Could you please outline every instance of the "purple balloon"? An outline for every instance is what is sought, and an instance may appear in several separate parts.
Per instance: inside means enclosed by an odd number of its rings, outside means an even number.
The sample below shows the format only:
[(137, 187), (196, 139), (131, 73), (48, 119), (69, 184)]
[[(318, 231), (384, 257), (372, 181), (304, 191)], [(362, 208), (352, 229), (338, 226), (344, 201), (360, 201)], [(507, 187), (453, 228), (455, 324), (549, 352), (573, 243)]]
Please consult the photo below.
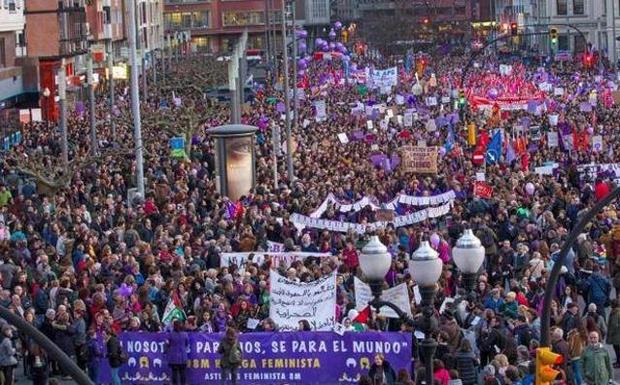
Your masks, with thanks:
[(336, 21), (334, 25), (334, 27), (338, 30), (342, 28), (342, 23), (340, 21)]
[(489, 99), (494, 100), (498, 97), (498, 92), (496, 88), (492, 88), (488, 91), (487, 95)]
[(301, 52), (305, 52), (307, 48), (306, 43), (302, 41), (303, 42), (299, 42), (298, 46), (298, 50)]
[(329, 43), (329, 48), (330, 50), (334, 50), (336, 46), (335, 45), (334, 43)]
[(332, 38), (332, 40), (336, 38), (336, 32), (332, 29), (329, 33), (329, 35), (328, 35), (331, 40)]
[(315, 41), (315, 45), (318, 46), (322, 46), (325, 41), (324, 40), (320, 38), (316, 38)]
[(321, 48), (322, 51), (327, 52), (330, 50), (328, 45), (326, 44), (327, 45), (322, 45)]
[(301, 69), (298, 69), (298, 78), (301, 78), (299, 79), (303, 78), (303, 77), (305, 74), (305, 70)]
[(306, 30), (300, 29), (296, 31), (296, 34), (298, 38), (306, 38), (308, 34)]
[(307, 68), (307, 64), (305, 60), (304, 59), (300, 59), (300, 61), (299, 59), (297, 65), (299, 69), (305, 69)]

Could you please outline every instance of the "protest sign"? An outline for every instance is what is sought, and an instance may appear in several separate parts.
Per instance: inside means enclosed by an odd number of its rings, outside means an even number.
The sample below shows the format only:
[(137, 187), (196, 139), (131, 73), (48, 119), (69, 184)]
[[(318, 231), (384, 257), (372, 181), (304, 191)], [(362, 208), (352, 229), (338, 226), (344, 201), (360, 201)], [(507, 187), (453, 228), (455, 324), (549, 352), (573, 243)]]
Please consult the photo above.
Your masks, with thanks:
[[(266, 333), (244, 333), (239, 335), (239, 344), (244, 356), (236, 384), (243, 385), (270, 385), (277, 384), (300, 385), (339, 385), (343, 383), (355, 383), (355, 379), (367, 372), (376, 353), (381, 353), (396, 371), (403, 369), (409, 370), (411, 366), (412, 333), (368, 332), (357, 333), (345, 332), (341, 335), (331, 332)], [(122, 348), (128, 355), (128, 360), (120, 369), (119, 374), (123, 384), (162, 385), (172, 383), (166, 343), (169, 339), (169, 333), (125, 332), (119, 337)], [(202, 384), (221, 383), (221, 355), (217, 352), (219, 343), (223, 337), (222, 333), (194, 333), (189, 333), (188, 354), (186, 373), (188, 384)], [(109, 363), (102, 359), (99, 377), (95, 383), (111, 383)]]
[(474, 196), (485, 199), (489, 199), (492, 197), (493, 193), (493, 187), (488, 184), (485, 182), (480, 181), (476, 181), (474, 185)]
[(557, 131), (551, 131), (547, 133), (547, 143), (549, 148), (558, 147), (559, 145), (559, 136)]
[[(393, 303), (404, 312), (411, 317), (411, 308), (409, 296), (406, 284), (402, 283), (400, 285), (384, 290), (381, 297), (382, 300)], [(356, 307), (355, 308), (359, 311), (363, 310), (373, 298), (370, 286), (356, 277), (354, 279), (354, 287)], [(399, 318), (395, 311), (385, 306), (380, 309), (380, 314), (390, 318)]]
[(321, 121), (327, 118), (326, 110), (326, 101), (324, 100), (319, 100), (314, 102), (314, 104), (316, 111), (316, 117), (317, 121)]
[(485, 172), (476, 172), (476, 181), (479, 182), (484, 182), (486, 181), (486, 177)]
[(374, 129), (373, 122), (372, 120), (367, 120), (367, 127), (369, 130), (373, 130)]
[(331, 330), (336, 322), (335, 316), (336, 300), (336, 272), (309, 283), (294, 281), (280, 275), (276, 271), (270, 270), (270, 316), (281, 331), (296, 331), (299, 327), (299, 321), (307, 320), (314, 331)]
[(346, 133), (338, 133), (337, 136), (339, 140), (342, 144), (347, 144), (349, 141), (348, 137)]
[(603, 150), (603, 139), (601, 135), (596, 135), (592, 137), (592, 150), (595, 152), (602, 152)]
[(285, 245), (282, 243), (270, 241), (268, 239), (267, 244), (267, 251), (270, 252), (284, 252), (285, 250)]
[(406, 114), (405, 112), (403, 119), (405, 128), (406, 127), (412, 127), (413, 123), (413, 113), (409, 112), (408, 112)]
[(408, 146), (404, 146), (400, 148), (401, 164), (405, 172), (422, 173), (430, 173), (434, 174), (437, 173), (437, 147), (435, 146), (428, 147)]

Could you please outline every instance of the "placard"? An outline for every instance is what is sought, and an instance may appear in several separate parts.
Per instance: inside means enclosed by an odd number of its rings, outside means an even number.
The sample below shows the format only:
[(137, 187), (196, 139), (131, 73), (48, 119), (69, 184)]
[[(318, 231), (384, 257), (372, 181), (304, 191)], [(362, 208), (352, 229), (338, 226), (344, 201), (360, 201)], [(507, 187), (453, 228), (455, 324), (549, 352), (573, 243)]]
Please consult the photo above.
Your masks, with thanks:
[(592, 150), (595, 152), (602, 152), (603, 150), (603, 137), (600, 135), (596, 135), (592, 137)]
[(551, 131), (547, 133), (547, 141), (548, 147), (552, 148), (560, 146), (559, 145), (559, 136), (557, 131)]
[(313, 282), (297, 282), (282, 276), (272, 269), (270, 275), (270, 316), (281, 331), (297, 331), (299, 327), (299, 322), (303, 320), (308, 321), (312, 329), (318, 331), (332, 329), (336, 323), (335, 315), (336, 303), (336, 271)]
[(401, 160), (401, 166), (405, 172), (437, 174), (437, 159), (438, 151), (436, 146), (428, 147), (408, 146), (404, 146), (400, 148)]
[(347, 144), (349, 141), (348, 137), (346, 133), (338, 133), (337, 136), (339, 140), (342, 144)]
[[(411, 317), (412, 315), (408, 291), (405, 283), (401, 283), (400, 285), (384, 290), (381, 297), (382, 300), (393, 303), (404, 312)], [(354, 276), (354, 287), (356, 306), (355, 308), (359, 311), (363, 310), (373, 298), (370, 286), (362, 281), (358, 278)], [(399, 318), (395, 311), (388, 307), (382, 307), (380, 310), (380, 314), (390, 318)]]

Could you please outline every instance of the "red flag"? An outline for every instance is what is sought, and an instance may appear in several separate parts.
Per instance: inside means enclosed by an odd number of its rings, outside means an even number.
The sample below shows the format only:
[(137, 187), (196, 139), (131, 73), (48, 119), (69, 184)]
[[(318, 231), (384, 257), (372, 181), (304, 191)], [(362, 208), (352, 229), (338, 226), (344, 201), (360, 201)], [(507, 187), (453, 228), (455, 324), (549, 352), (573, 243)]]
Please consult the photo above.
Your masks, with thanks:
[(489, 135), (488, 134), (485, 130), (481, 130), (478, 136), (478, 141), (477, 139), (478, 144), (478, 148), (484, 152), (486, 151), (487, 146), (490, 141)]
[(526, 151), (521, 157), (521, 164), (522, 168), (524, 171), (528, 171), (529, 169), (529, 153)]
[(367, 323), (370, 317), (370, 306), (368, 305), (351, 321), (353, 322), (360, 323), (364, 324)]

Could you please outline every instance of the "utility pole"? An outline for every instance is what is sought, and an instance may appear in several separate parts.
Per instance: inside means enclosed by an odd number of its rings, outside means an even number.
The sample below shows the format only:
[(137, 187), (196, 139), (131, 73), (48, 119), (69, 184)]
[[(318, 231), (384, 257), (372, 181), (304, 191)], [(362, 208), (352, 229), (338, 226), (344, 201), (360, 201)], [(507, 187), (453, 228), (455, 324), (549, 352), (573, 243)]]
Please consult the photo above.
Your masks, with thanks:
[(292, 141), (291, 130), (290, 107), (289, 82), (288, 59), (287, 34), (286, 9), (286, 4), (288, 0), (282, 0), (282, 37), (283, 59), (284, 82), (285, 102), (285, 117), (287, 137), (287, 173), (289, 184), (292, 183), (294, 176), (292, 154)]
[[(612, 18), (611, 16), (612, 27), (613, 39), (612, 38), (613, 55), (612, 53), (613, 66), (612, 68), (616, 69), (618, 57), (617, 52), (617, 45), (616, 22), (616, 2), (617, 1), (613, 0), (611, 2), (611, 10)], [(587, 44), (587, 41), (584, 43)]]
[(113, 71), (113, 55), (112, 42), (111, 38), (108, 42), (108, 53), (107, 57), (108, 75), (109, 98), (110, 116), (110, 123), (112, 139), (114, 142), (116, 139), (116, 129), (114, 117), (114, 103), (115, 95)]
[(143, 98), (146, 102), (148, 99), (147, 81), (146, 76), (147, 76), (146, 63), (145, 52), (142, 48), (141, 51), (141, 66), (142, 66), (141, 70), (142, 90)]
[(298, 112), (299, 104), (297, 92), (297, 83), (298, 67), (297, 63), (298, 47), (296, 29), (296, 1), (294, 0), (291, 2), (292, 14), (292, 32), (291, 34), (293, 42), (292, 41), (293, 63), (293, 80), (292, 84), (293, 88), (293, 122), (292, 124), (294, 133), (297, 129), (298, 119)]
[(60, 127), (62, 143), (62, 161), (64, 166), (68, 168), (68, 144), (67, 121), (66, 91), (66, 80), (65, 59), (61, 59), (61, 63), (58, 72), (58, 90), (60, 109)]
[(152, 69), (153, 85), (156, 86), (157, 84), (157, 61), (158, 63), (157, 56), (157, 49), (155, 49), (151, 51), (152, 63)]
[(237, 52), (234, 48), (230, 61), (228, 63), (228, 76), (230, 97), (231, 117), (231, 124), (238, 124), (241, 122), (237, 120), (237, 110), (241, 108), (238, 104), (237, 87), (237, 79), (239, 75), (238, 62)]
[(270, 8), (270, 0), (265, 0), (265, 37), (266, 47), (265, 54), (269, 68), (271, 68), (273, 64), (272, 62), (271, 51), (270, 31), (271, 31)]
[(135, 0), (128, 0), (129, 16), (129, 37), (130, 49), (131, 71), (131, 80), (130, 84), (131, 92), (131, 105), (134, 127), (135, 156), (136, 160), (136, 183), (141, 199), (145, 198), (143, 149), (141, 131), (141, 119), (140, 114), (138, 84), (138, 64), (136, 43), (136, 17)]
[(94, 82), (93, 75), (93, 64), (92, 53), (89, 47), (87, 55), (87, 85), (88, 89), (89, 109), (89, 115), (91, 138), (91, 154), (96, 157), (97, 154), (97, 140), (95, 106)]

